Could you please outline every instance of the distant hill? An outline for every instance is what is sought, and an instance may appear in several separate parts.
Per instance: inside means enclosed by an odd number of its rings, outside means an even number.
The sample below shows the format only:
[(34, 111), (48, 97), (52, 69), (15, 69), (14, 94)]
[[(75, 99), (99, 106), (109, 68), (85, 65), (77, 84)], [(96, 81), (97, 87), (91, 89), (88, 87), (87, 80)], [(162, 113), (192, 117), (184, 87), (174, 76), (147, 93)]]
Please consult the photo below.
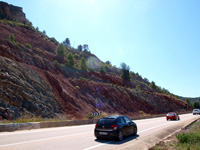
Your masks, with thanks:
[[(24, 17), (22, 10), (17, 7), (0, 2), (1, 10), (8, 10), (6, 11), (1, 11), (0, 28), (0, 95), (0, 119), (13, 119), (16, 115), (17, 110), (19, 109), (20, 117), (27, 118), (33, 117), (50, 118), (81, 119), (87, 118), (91, 112), (101, 112), (106, 115), (115, 114), (122, 114), (130, 116), (161, 114), (171, 111), (184, 112), (190, 111), (192, 108), (187, 104), (166, 90), (159, 87), (152, 82), (150, 83), (147, 79), (143, 79), (138, 73), (130, 72), (131, 81), (124, 80), (121, 76), (123, 70), (114, 66), (108, 62), (103, 62), (96, 56), (89, 51), (76, 49), (70, 46), (65, 46), (65, 57), (57, 56), (56, 53), (57, 49), (60, 44), (55, 38), (51, 38), (34, 28), (30, 22), (24, 21), (26, 18), (20, 19), (22, 15)], [(75, 65), (72, 67), (66, 65), (66, 56), (70, 53), (72, 53)], [(80, 66), (82, 58), (86, 59), (87, 70), (82, 70)], [(23, 14), (15, 16), (10, 17), (9, 13), (14, 14)]]
[(193, 103), (198, 102), (200, 103), (200, 97), (192, 98), (191, 97), (180, 97), (181, 100), (185, 101), (186, 98), (188, 98), (190, 100), (191, 104), (195, 104)]

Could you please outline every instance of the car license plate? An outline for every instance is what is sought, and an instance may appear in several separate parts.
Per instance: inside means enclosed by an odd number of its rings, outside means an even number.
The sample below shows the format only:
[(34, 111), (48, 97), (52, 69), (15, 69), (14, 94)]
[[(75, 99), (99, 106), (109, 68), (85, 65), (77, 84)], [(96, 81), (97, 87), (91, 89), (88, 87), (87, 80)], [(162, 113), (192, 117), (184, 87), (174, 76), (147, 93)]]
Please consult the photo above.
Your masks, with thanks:
[(100, 135), (107, 135), (107, 132), (99, 132)]

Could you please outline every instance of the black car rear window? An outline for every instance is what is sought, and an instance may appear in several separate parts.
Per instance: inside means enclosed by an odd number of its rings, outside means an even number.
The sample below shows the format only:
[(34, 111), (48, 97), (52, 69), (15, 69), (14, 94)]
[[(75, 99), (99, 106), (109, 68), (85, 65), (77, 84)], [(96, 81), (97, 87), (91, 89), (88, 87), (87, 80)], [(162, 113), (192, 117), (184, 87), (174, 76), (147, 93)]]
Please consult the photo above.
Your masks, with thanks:
[(115, 120), (114, 118), (101, 118), (98, 122), (98, 124), (105, 124), (103, 125), (108, 124), (113, 124)]
[(174, 115), (174, 113), (169, 113), (166, 115)]

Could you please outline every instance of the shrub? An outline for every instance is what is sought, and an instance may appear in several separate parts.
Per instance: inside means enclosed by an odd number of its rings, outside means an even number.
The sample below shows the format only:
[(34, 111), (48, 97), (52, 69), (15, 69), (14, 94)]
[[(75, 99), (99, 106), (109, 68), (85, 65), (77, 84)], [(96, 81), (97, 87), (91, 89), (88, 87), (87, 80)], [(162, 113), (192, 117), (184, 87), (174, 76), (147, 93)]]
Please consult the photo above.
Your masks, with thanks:
[(92, 119), (93, 118), (89, 112), (87, 115), (87, 119)]
[(79, 90), (80, 90), (80, 87), (79, 86), (75, 86), (76, 89)]
[(75, 54), (74, 56), (77, 60), (78, 58), (79, 60), (80, 56), (79, 54)]
[(59, 62), (56, 60), (54, 60), (54, 63), (57, 64)]
[(99, 69), (100, 74), (101, 73), (105, 73), (106, 72), (104, 66), (102, 64)]
[(85, 81), (89, 80), (88, 79), (81, 77), (80, 76), (80, 80)]
[(33, 47), (29, 44), (27, 44), (24, 46), (31, 49)]
[(58, 45), (59, 44), (57, 40), (53, 37), (49, 39), (50, 41), (56, 45)]
[(190, 133), (185, 133), (177, 134), (176, 136), (178, 140), (182, 143), (190, 143), (191, 144), (200, 143), (200, 136), (196, 133), (192, 132)]
[(8, 40), (14, 43), (15, 43), (15, 38), (14, 34), (12, 34), (10, 35)]

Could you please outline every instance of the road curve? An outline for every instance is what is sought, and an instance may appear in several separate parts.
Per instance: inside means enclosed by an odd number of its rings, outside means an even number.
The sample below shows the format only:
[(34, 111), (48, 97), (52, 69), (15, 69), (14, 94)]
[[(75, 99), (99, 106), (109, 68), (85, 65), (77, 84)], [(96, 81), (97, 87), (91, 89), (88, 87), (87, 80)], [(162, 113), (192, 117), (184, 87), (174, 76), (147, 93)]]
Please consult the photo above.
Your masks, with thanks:
[(94, 136), (94, 124), (90, 125), (86, 125), (67, 127), (63, 127), (40, 129), (30, 130), (10, 132), (6, 132), (0, 133), (0, 150), (28, 150), (26, 149), (33, 150), (37, 149), (46, 150), (80, 150), (98, 150), (127, 149), (132, 149), (137, 150), (148, 149), (160, 140), (167, 136), (173, 132), (180, 129), (184, 127), (193, 121), (198, 119), (200, 116), (199, 115), (185, 114), (180, 116), (181, 120), (177, 121), (166, 121), (165, 117), (154, 118), (148, 119), (138, 120), (134, 120), (138, 127), (138, 136), (131, 136), (126, 138), (122, 141), (108, 140), (97, 140)]

